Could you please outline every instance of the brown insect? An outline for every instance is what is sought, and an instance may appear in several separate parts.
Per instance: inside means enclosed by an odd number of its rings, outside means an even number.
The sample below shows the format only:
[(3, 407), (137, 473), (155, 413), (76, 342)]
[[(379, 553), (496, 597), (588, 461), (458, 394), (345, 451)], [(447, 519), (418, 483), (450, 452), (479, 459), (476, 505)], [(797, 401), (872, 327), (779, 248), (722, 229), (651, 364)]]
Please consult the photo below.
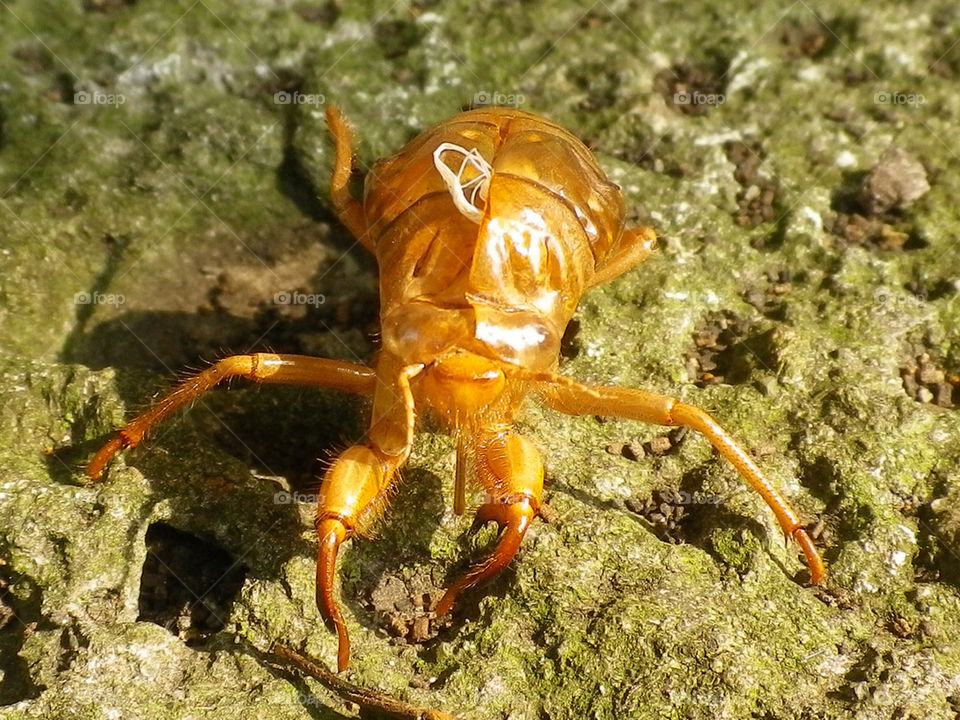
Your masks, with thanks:
[(555, 410), (572, 415), (604, 415), (699, 430), (767, 502), (782, 528), (803, 550), (813, 584), (822, 582), (824, 564), (798, 517), (750, 458), (706, 412), (672, 398), (640, 390), (584, 384), (557, 374), (560, 340), (583, 292), (625, 273), (649, 256), (657, 236), (649, 227), (624, 228), (625, 205), (618, 187), (609, 182), (586, 146), (559, 126), (530, 113), (496, 108), (467, 111), (421, 134), (394, 156), (377, 163), (367, 177), (362, 203), (348, 192), (352, 158), (350, 131), (337, 109), (327, 108), (327, 120), (336, 148), (331, 194), (338, 217), (363, 246), (376, 256), (380, 270), (382, 347), (373, 368), (328, 359), (267, 353), (230, 356), (192, 377), (118, 432), (92, 459), (87, 474), (97, 478), (116, 451), (136, 446), (154, 425), (227, 378), (239, 376), (255, 382), (320, 386), (373, 397), (372, 419), (364, 442), (344, 450), (325, 473), (315, 522), (319, 540), (316, 599), (321, 615), (338, 632), (338, 670), (348, 667), (350, 643), (344, 619), (332, 595), (337, 551), (344, 541), (368, 528), (384, 509), (411, 448), (417, 416), (429, 410), (457, 440), (454, 512), (463, 514), (468, 481), (483, 487), (487, 497), (476, 513), (476, 525), (496, 521), (501, 531), (496, 549), (450, 586), (435, 608), (437, 617), (448, 614), (460, 593), (493, 576), (510, 563), (540, 507), (544, 466), (534, 445), (511, 428), (524, 400), (531, 395)]

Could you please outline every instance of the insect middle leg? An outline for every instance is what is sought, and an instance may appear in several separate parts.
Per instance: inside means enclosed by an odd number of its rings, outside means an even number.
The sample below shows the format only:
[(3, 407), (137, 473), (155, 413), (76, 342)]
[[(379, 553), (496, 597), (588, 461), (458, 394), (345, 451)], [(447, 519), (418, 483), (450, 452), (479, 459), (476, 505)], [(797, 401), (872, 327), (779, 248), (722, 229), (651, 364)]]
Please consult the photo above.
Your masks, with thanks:
[(543, 482), (543, 465), (539, 453), (530, 441), (515, 433), (506, 432), (481, 436), (475, 443), (473, 449), (476, 478), (486, 488), (487, 500), (476, 512), (473, 531), (490, 521), (496, 522), (501, 530), (499, 541), (492, 554), (475, 564), (446, 591), (435, 609), (437, 617), (446, 616), (460, 593), (497, 574), (510, 563), (517, 551), (526, 531), (539, 511)]
[(824, 564), (811, 539), (794, 511), (765, 477), (747, 453), (734, 442), (714, 419), (704, 411), (670, 397), (633, 389), (586, 385), (561, 376), (550, 376), (537, 383), (538, 394), (549, 407), (566, 414), (575, 415), (593, 414), (619, 417), (668, 426), (686, 426), (703, 434), (719, 452), (764, 499), (775, 515), (784, 533), (795, 540), (804, 553), (813, 584), (820, 584), (825, 576)]
[(288, 354), (255, 353), (227, 357), (182, 382), (172, 391), (117, 432), (95, 455), (87, 467), (87, 475), (92, 479), (97, 479), (113, 456), (120, 450), (136, 447), (148, 431), (185, 405), (190, 403), (223, 381), (235, 377), (241, 377), (258, 383), (320, 386), (356, 394), (371, 394), (376, 384), (375, 373), (371, 368), (335, 360)]

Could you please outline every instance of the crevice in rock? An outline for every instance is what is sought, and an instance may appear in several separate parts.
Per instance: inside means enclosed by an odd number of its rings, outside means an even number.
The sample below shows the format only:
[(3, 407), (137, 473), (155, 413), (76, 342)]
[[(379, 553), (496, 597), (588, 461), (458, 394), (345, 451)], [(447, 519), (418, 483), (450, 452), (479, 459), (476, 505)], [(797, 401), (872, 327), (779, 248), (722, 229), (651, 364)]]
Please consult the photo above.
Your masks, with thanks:
[(232, 603), (241, 589), (248, 569), (240, 564), (225, 550), (217, 545), (163, 523), (154, 523), (146, 532), (147, 557), (144, 564), (139, 599), (139, 613), (138, 620), (152, 622), (165, 628), (191, 646), (201, 646), (226, 625)]

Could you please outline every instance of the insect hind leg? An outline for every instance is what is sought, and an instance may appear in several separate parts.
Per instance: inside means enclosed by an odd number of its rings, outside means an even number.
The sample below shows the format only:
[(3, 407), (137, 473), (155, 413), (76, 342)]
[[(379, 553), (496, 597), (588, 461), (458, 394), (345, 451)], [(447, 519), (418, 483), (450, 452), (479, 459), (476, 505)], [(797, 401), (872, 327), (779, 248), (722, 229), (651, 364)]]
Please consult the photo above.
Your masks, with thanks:
[(335, 155), (331, 183), (330, 196), (339, 220), (369, 252), (375, 252), (373, 242), (369, 235), (362, 204), (350, 194), (348, 185), (352, 169), (352, 142), (350, 130), (337, 107), (327, 106), (326, 116), (328, 127), (334, 141)]

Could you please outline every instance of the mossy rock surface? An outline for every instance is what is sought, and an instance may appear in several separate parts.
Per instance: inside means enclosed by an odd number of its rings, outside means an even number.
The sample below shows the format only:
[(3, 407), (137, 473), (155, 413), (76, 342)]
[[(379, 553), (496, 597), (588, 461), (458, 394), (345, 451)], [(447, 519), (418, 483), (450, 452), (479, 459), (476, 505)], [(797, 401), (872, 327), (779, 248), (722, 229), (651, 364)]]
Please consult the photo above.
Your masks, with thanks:
[[(466, 718), (765, 718), (956, 718), (960, 712), (960, 257), (955, 199), (960, 193), (960, 11), (949, 2), (713, 4), (655, 3), (393, 3), (54, 0), (46, 3), (6, 2), (0, 14), (0, 718), (345, 718), (355, 712), (317, 686), (271, 669), (261, 653), (280, 639), (332, 664), (337, 646), (314, 607), (312, 505), (288, 501), (291, 491), (308, 492), (324, 458), (363, 436), (364, 401), (310, 389), (237, 387), (214, 391), (113, 467), (102, 485), (85, 483), (81, 465), (123, 420), (148, 404), (176, 375), (229, 352), (270, 349), (367, 362), (376, 350), (377, 268), (334, 219), (327, 198), (331, 156), (323, 105), (337, 103), (355, 127), (359, 170), (464, 107), (494, 101), (542, 113), (584, 138), (625, 194), (633, 222), (651, 224), (663, 238), (653, 259), (584, 298), (564, 346), (562, 372), (585, 381), (648, 388), (706, 408), (744, 445), (814, 531), (830, 572), (823, 589), (809, 588), (796, 548), (783, 540), (771, 512), (701, 438), (634, 423), (563, 417), (532, 404), (519, 426), (544, 451), (551, 522), (535, 523), (514, 566), (466, 603), (439, 635), (414, 643), (423, 602), (493, 538), (461, 539), (470, 522), (452, 515), (453, 444), (427, 428), (419, 435), (399, 493), (375, 538), (354, 542), (341, 553), (339, 592), (353, 639), (352, 680)], [(215, 546), (228, 554), (236, 595), (172, 602), (165, 583), (185, 565), (198, 583), (219, 568)]]

